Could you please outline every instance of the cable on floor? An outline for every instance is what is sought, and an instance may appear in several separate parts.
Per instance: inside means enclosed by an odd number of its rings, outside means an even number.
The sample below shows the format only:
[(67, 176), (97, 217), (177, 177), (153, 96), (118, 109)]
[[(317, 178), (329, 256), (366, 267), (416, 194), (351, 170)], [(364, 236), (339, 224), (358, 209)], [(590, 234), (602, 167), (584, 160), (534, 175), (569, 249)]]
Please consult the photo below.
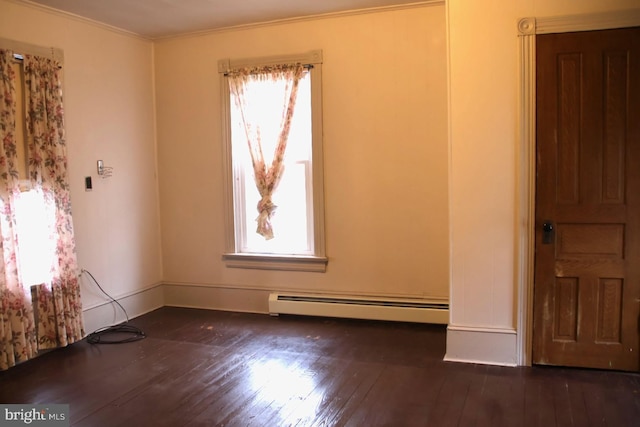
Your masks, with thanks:
[(127, 311), (119, 302), (106, 292), (95, 278), (88, 270), (82, 269), (81, 274), (87, 273), (92, 280), (103, 293), (125, 313), (126, 321), (113, 325), (100, 328), (91, 333), (87, 337), (87, 342), (91, 344), (118, 344), (134, 342), (146, 338), (146, 333), (139, 328), (129, 324), (129, 317)]

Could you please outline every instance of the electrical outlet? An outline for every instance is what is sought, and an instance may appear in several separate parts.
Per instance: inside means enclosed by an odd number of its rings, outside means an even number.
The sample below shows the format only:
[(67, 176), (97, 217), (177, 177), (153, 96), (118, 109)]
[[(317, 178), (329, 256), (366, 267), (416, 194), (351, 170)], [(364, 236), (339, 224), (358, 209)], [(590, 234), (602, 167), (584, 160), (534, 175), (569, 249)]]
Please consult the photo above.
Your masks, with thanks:
[(98, 175), (103, 175), (104, 173), (104, 164), (102, 160), (98, 160), (97, 163), (97, 171)]

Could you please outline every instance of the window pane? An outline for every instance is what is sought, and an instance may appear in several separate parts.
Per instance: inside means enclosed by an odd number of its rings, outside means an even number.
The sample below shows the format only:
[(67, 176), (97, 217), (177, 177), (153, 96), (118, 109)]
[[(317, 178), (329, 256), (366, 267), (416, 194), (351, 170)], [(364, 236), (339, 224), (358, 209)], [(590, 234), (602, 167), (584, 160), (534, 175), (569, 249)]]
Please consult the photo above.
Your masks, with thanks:
[(52, 263), (55, 258), (56, 249), (55, 240), (51, 238), (55, 223), (55, 211), (45, 203), (42, 193), (38, 191), (32, 190), (21, 194), (16, 200), (15, 208), (18, 242), (18, 259), (20, 264), (19, 269), (24, 286), (30, 286), (50, 282), (52, 278), (51, 271)]
[[(313, 220), (310, 214), (312, 210), (311, 153), (312, 142), (311, 123), (311, 90), (309, 73), (300, 81), (285, 157), (285, 168), (280, 182), (272, 198), (277, 208), (271, 222), (274, 230), (274, 239), (267, 240), (256, 232), (257, 205), (260, 199), (254, 180), (254, 174), (241, 115), (232, 99), (230, 104), (232, 143), (232, 152), (234, 168), (234, 187), (236, 227), (240, 227), (237, 244), (239, 252), (309, 255), (313, 254), (313, 231), (310, 225)], [(255, 81), (247, 91), (252, 109), (245, 117), (249, 114), (254, 118), (252, 124), (260, 129), (261, 139), (264, 157), (269, 168), (276, 147), (282, 118), (281, 114), (285, 81)]]
[[(272, 224), (275, 231), (273, 239), (267, 240), (256, 232), (256, 218), (258, 214), (256, 206), (260, 198), (257, 190), (254, 185), (247, 185), (246, 194), (246, 202), (247, 210), (245, 216), (247, 234), (246, 239), (246, 244), (242, 251), (249, 252), (288, 254), (312, 254), (312, 246), (309, 240), (306, 197), (306, 164), (298, 163), (289, 166), (273, 198), (273, 202), (278, 206), (275, 214), (272, 220)], [(249, 177), (250, 181), (254, 177)]]

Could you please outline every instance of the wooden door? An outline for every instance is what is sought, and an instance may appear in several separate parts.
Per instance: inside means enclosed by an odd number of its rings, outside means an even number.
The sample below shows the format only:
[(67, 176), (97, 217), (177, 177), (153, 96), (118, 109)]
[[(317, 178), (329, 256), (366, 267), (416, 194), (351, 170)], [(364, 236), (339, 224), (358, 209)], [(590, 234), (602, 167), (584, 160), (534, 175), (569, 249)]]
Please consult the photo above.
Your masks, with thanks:
[(535, 257), (533, 363), (634, 371), (639, 370), (640, 242), (640, 28), (544, 35), (536, 37), (537, 63), (536, 244)]

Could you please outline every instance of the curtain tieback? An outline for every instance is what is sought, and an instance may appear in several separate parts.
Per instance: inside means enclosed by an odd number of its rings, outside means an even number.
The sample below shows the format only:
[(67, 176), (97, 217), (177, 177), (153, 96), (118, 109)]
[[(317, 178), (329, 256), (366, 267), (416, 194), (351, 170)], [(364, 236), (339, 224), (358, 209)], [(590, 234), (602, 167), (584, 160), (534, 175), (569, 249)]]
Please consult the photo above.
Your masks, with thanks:
[(257, 229), (257, 233), (269, 240), (274, 237), (273, 230), (272, 226), (270, 221), (274, 214), (277, 208), (277, 204), (276, 206), (271, 199), (271, 195), (264, 195), (258, 203), (257, 207), (260, 215), (256, 219), (258, 224)]

